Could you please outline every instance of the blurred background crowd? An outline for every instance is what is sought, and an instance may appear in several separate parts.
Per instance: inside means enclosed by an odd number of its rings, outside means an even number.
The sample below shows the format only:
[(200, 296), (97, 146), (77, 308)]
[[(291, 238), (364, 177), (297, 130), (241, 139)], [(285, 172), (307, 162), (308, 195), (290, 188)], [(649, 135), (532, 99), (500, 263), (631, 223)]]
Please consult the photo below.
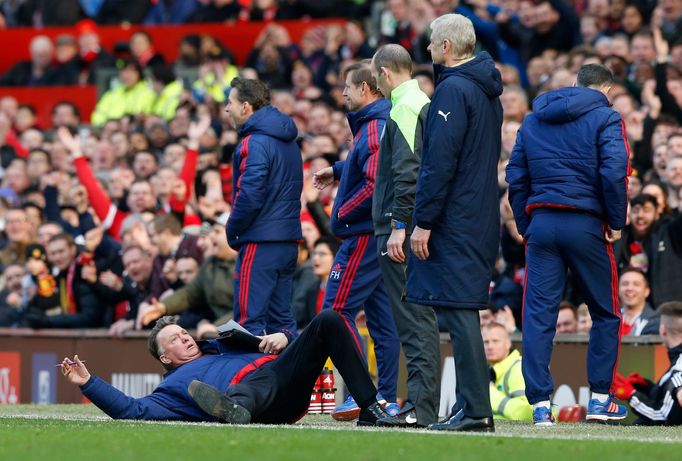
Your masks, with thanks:
[[(232, 195), (232, 155), (239, 138), (223, 110), (230, 81), (237, 76), (262, 79), (272, 90), (272, 104), (295, 120), (305, 170), (301, 220), (305, 241), (301, 244), (291, 307), (301, 328), (321, 309), (325, 285), (338, 244), (329, 231), (329, 215), (335, 191), (312, 188), (312, 173), (345, 157), (353, 139), (345, 117), (342, 74), (347, 65), (372, 56), (378, 45), (398, 42), (411, 53), (420, 87), (430, 96), (435, 88), (428, 46), (431, 20), (450, 11), (469, 17), (475, 26), (479, 49), (488, 51), (498, 64), (504, 83), (501, 163), (499, 169), (501, 249), (490, 289), (490, 310), (482, 313), (482, 323), (495, 320), (512, 332), (520, 328), (525, 250), (507, 203), (504, 171), (520, 125), (537, 94), (572, 84), (582, 63), (604, 63), (618, 79), (609, 96), (614, 107), (623, 117), (633, 168), (629, 183), (630, 221), (614, 251), (621, 274), (619, 293), (628, 334), (656, 334), (656, 307), (682, 295), (682, 0), (471, 0), (317, 0), (1, 0), (0, 28), (32, 27), (35, 33), (29, 44), (30, 59), (15, 63), (0, 76), (0, 88), (98, 85), (99, 99), (92, 113), (82, 113), (74, 100), (63, 99), (51, 107), (51, 120), (39, 120), (36, 107), (0, 90), (0, 268), (3, 288), (0, 294), (0, 326), (44, 328), (108, 328), (113, 336), (143, 326), (142, 313), (154, 310), (180, 315), (181, 325), (207, 335), (232, 315), (234, 252), (227, 244), (224, 231)], [(233, 27), (253, 21), (266, 21), (243, 63), (236, 59), (234, 45), (217, 34), (188, 34), (179, 41), (175, 60), (160, 53), (150, 31), (155, 27), (207, 22)], [(557, 328), (560, 333), (588, 332), (590, 320), (577, 284), (568, 281)], [(108, 25), (141, 24), (151, 28), (135, 28), (126, 41), (103, 47), (100, 33)], [(293, 41), (283, 20), (338, 19), (306, 28), (299, 41)], [(68, 27), (70, 32), (51, 37), (40, 31), (53, 26)]]

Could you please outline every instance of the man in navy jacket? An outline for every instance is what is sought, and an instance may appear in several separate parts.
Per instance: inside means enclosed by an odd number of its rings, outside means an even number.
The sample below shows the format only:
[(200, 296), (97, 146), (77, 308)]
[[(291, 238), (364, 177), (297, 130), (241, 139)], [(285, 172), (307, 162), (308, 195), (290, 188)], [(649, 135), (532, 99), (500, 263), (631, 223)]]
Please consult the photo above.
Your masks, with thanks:
[(233, 186), (232, 209), (226, 228), (229, 245), (239, 252), (235, 270), (234, 307), (234, 319), (256, 336), (265, 331), (280, 351), (292, 340), (297, 327), (290, 306), (293, 279), (297, 256), (297, 242), (302, 239), (300, 216), (300, 199), (302, 188), (302, 162), (299, 148), (296, 143), (297, 129), (292, 119), (270, 105), (270, 93), (265, 83), (255, 80), (236, 78), (232, 81), (226, 109), (242, 139), (235, 149), (233, 164)]
[(585, 294), (593, 322), (588, 349), (588, 380), (592, 393), (586, 416), (588, 420), (618, 420), (627, 417), (626, 408), (613, 402), (609, 394), (618, 359), (621, 329), (618, 294), (618, 275), (612, 245), (618, 239), (626, 221), (629, 154), (623, 122), (619, 114), (611, 108), (606, 95), (614, 81), (611, 71), (603, 66), (589, 63), (579, 70), (576, 87), (559, 89), (538, 96), (533, 103), (533, 113), (527, 116), (520, 129), (506, 172), (506, 179), (509, 184), (509, 198), (518, 230), (527, 244), (524, 298), (523, 347), (523, 371), (528, 401), (534, 405), (534, 421), (536, 425), (553, 425), (554, 421), (550, 408), (550, 394), (554, 391), (549, 367), (561, 294), (566, 281), (567, 268), (571, 269)]
[(208, 421), (220, 421), (245, 424), (251, 422), (281, 424), (293, 422), (303, 416), (309, 406), (311, 391), (326, 361), (330, 356), (362, 408), (361, 423), (374, 425), (378, 417), (388, 416), (376, 400), (376, 391), (358, 350), (341, 317), (330, 311), (317, 316), (297, 339), (279, 356), (273, 354), (274, 346), (263, 340), (259, 346), (260, 352), (249, 352), (228, 342), (226, 338), (197, 342), (170, 317), (161, 317), (151, 331), (148, 343), (150, 352), (167, 370), (163, 380), (151, 395), (140, 398), (129, 397), (98, 377), (91, 374), (76, 354), (72, 362), (67, 357), (63, 360), (61, 369), (66, 379), (80, 387), (82, 394), (113, 419)]
[(489, 378), (477, 310), (487, 308), (488, 292), (499, 241), (499, 212), (496, 174), (501, 145), (502, 108), (499, 99), (502, 89), (500, 73), (496, 70), (492, 59), (486, 52), (473, 56), (476, 38), (471, 20), (456, 14), (446, 14), (432, 22), (430, 50), (434, 64), (436, 86), (427, 117), (414, 212), (415, 227), (411, 237), (411, 248), (416, 257), (409, 259), (407, 272), (407, 302), (436, 307), (443, 326), (451, 335), (457, 378), (457, 402), (451, 418), (444, 422), (431, 424), (429, 429), (463, 431), (494, 431), (489, 392)]
[[(314, 176), (314, 185), (321, 189), (341, 178), (332, 212), (330, 225), (334, 235), (343, 241), (335, 257), (326, 290), (323, 309), (332, 309), (343, 315), (360, 348), (361, 341), (355, 323), (355, 315), (364, 305), (369, 331), (374, 341), (378, 370), (379, 393), (390, 403), (396, 402), (396, 393), (400, 344), (388, 296), (384, 284), (378, 260), (377, 247), (372, 216), (372, 203), (379, 157), (380, 140), (391, 106), (390, 102), (383, 98), (371, 74), (370, 61), (353, 64), (347, 69), (344, 93), (350, 111), (347, 116), (354, 138), (352, 147), (346, 160), (316, 172)], [(358, 408), (350, 399), (344, 407), (336, 409), (332, 416), (341, 420), (357, 418)]]

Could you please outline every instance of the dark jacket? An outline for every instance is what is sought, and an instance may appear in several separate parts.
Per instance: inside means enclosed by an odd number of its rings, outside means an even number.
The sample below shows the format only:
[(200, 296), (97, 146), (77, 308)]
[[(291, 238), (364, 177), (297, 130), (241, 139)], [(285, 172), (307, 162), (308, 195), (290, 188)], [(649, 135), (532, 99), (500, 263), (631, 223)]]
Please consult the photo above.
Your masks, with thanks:
[[(682, 299), (682, 284), (678, 282), (682, 279), (682, 214), (673, 219), (661, 219), (654, 224), (652, 230), (641, 242), (648, 261), (647, 276), (651, 290), (649, 300), (652, 306), (657, 309), (663, 303)], [(630, 244), (635, 241), (631, 226), (629, 225), (624, 228), (622, 238), (614, 244), (614, 252), (619, 270), (629, 266), (631, 255)]]
[(409, 232), (413, 211), (418, 173), (422, 147), (422, 137), (430, 100), (420, 89), (416, 80), (408, 80), (390, 92), (392, 106), (381, 141), (379, 160), (372, 211), (375, 228), (375, 235), (391, 234), (391, 218), (407, 223)]
[(629, 335), (631, 336), (652, 335), (659, 335), (660, 315), (646, 302), (644, 309), (636, 321), (634, 322), (633, 327)]
[(319, 292), (321, 283), (319, 278), (314, 274), (311, 262), (310, 259), (296, 268), (293, 284), (291, 309), (297, 324), (297, 328), (300, 330), (306, 327), (317, 314), (316, 309)]
[(300, 218), (303, 175), (302, 161), (299, 147), (296, 143), (297, 129), (292, 119), (271, 106), (266, 106), (255, 112), (238, 132), (243, 139), (235, 149), (233, 164), (233, 186), (232, 209), (227, 226), (227, 235), (230, 246), (236, 248), (249, 242), (295, 242), (302, 239)]
[[(76, 309), (76, 313), (56, 313), (52, 315), (47, 315), (42, 306), (38, 307), (38, 293), (29, 303), (26, 315), (26, 321), (32, 328), (97, 328), (106, 326), (106, 320), (110, 318), (109, 314), (110, 306), (98, 299), (91, 285), (83, 280), (80, 275), (81, 267), (77, 265), (72, 282), (72, 291)], [(60, 292), (60, 280), (67, 279), (67, 273), (63, 272), (56, 276), (55, 299), (59, 300), (64, 294)], [(56, 304), (55, 308), (60, 307)]]
[(49, 86), (59, 84), (55, 76), (55, 68), (52, 66), (48, 67), (40, 78), (33, 78), (33, 66), (31, 61), (21, 61), (14, 66), (8, 71), (4, 75), (0, 76), (0, 86)]
[(7, 303), (7, 297), (12, 293), (5, 288), (0, 293), (0, 327), (11, 327), (20, 326), (23, 315), (23, 306), (17, 306)]
[(682, 343), (673, 348), (668, 350), (668, 355), (671, 365), (669, 369), (663, 374), (657, 384), (647, 381), (647, 385), (639, 385), (630, 400), (630, 407), (638, 417), (634, 424), (641, 425), (682, 425), (682, 408), (677, 397), (679, 391), (682, 386)]
[(336, 162), (333, 168), (335, 178), (340, 180), (335, 201), (333, 207), (330, 225), (332, 231), (336, 237), (343, 238), (356, 234), (373, 233), (374, 229), (372, 218), (372, 199), (375, 189), (375, 182), (379, 158), (380, 138), (390, 111), (391, 103), (384, 99), (379, 99), (354, 112), (348, 113), (347, 118), (354, 138), (352, 147), (345, 161)]
[(506, 172), (506, 179), (509, 184), (509, 197), (519, 233), (524, 234), (530, 222), (530, 213), (537, 208), (548, 207), (579, 210), (592, 213), (600, 217), (613, 229), (622, 229), (625, 225), (627, 206), (627, 176), (629, 172), (629, 153), (623, 123), (619, 114), (609, 107), (609, 102), (605, 95), (591, 88), (571, 87), (548, 92), (537, 97), (533, 103), (533, 113), (526, 117), (518, 133), (516, 142)]
[(497, 167), (501, 149), (502, 108), (499, 99), (502, 89), (501, 77), (488, 53), (483, 52), (470, 61), (455, 67), (435, 66), (436, 86), (429, 110), (425, 131), (414, 213), (416, 223), (420, 228), (432, 230), (429, 242), (430, 257), (424, 262), (413, 257), (408, 260), (407, 300), (418, 304), (449, 307), (480, 308), (487, 306), (489, 286), (499, 243), (499, 209)]
[(187, 390), (190, 383), (194, 380), (200, 380), (224, 392), (239, 373), (243, 373), (242, 379), (260, 366), (272, 361), (277, 356), (269, 356), (259, 353), (249, 353), (229, 347), (218, 340), (210, 340), (197, 343), (205, 355), (165, 373), (163, 381), (159, 385), (150, 395), (137, 399), (128, 396), (94, 375), (81, 387), (82, 394), (113, 419), (207, 421), (216, 421), (216, 419), (202, 411), (192, 399)]

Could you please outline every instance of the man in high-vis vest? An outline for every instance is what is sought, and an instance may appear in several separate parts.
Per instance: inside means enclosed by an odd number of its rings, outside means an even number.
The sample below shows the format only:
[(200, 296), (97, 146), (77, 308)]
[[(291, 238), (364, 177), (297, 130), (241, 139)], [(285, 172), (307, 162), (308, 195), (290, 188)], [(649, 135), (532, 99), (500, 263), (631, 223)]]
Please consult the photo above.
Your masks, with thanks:
[(495, 419), (531, 421), (533, 409), (525, 395), (525, 384), (521, 367), (522, 358), (518, 350), (512, 349), (512, 343), (504, 326), (493, 321), (482, 328), (482, 334), (486, 359), (490, 366), (490, 392), (491, 406)]

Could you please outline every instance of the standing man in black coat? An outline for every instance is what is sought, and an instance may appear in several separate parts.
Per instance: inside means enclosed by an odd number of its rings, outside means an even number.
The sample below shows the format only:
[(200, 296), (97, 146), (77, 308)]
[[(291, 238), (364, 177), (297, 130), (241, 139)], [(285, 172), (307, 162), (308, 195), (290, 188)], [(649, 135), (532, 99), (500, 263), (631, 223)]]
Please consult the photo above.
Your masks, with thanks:
[(431, 25), (432, 33), (429, 48), (434, 64), (436, 86), (427, 118), (416, 197), (411, 247), (416, 257), (408, 259), (407, 288), (407, 302), (433, 306), (439, 311), (443, 326), (449, 331), (453, 347), (457, 380), (457, 402), (450, 418), (443, 422), (431, 424), (429, 429), (463, 431), (494, 431), (488, 388), (489, 378), (479, 324), (478, 310), (487, 307), (488, 291), (499, 241), (499, 219), (497, 167), (501, 146), (502, 109), (499, 97), (502, 92), (501, 78), (490, 55), (484, 52), (474, 57), (476, 38), (471, 20), (457, 14), (447, 14), (436, 19)]

